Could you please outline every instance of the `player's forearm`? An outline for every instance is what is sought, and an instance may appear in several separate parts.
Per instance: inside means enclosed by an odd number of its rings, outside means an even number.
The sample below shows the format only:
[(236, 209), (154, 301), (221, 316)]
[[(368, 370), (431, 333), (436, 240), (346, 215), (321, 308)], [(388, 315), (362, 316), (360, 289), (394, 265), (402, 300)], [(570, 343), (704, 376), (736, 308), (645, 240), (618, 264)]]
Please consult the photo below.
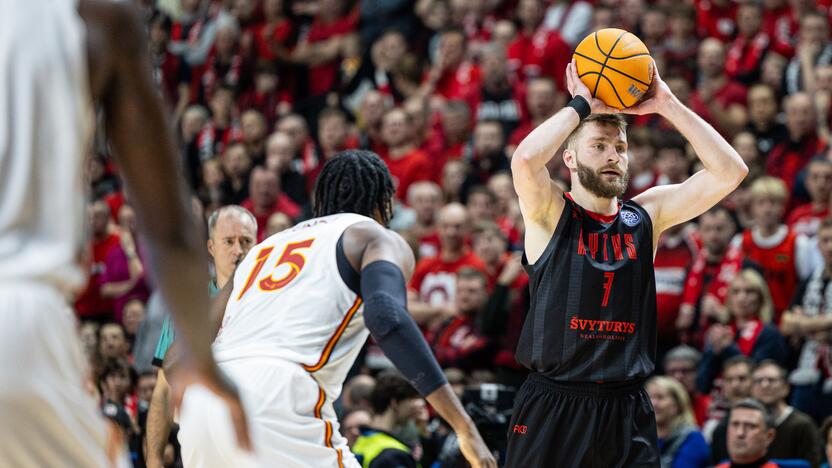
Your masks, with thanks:
[(832, 330), (832, 316), (825, 315), (813, 317), (804, 316), (793, 312), (786, 312), (781, 319), (780, 332), (787, 336), (802, 336), (817, 332)]
[(164, 452), (170, 432), (172, 423), (172, 418), (170, 406), (170, 389), (162, 371), (159, 371), (156, 385), (152, 396), (147, 419), (147, 436), (148, 468), (162, 467), (162, 463)]
[(740, 156), (722, 136), (709, 124), (679, 101), (674, 99), (663, 108), (661, 114), (675, 126), (690, 143), (706, 170), (719, 180), (738, 185), (746, 176), (748, 169)]
[(519, 164), (527, 164), (532, 171), (544, 169), (546, 165), (555, 155), (557, 151), (580, 122), (579, 114), (572, 107), (564, 107), (537, 127), (525, 138), (521, 142), (514, 151), (512, 158), (512, 165)]
[(460, 401), (454, 393), (450, 385), (446, 384), (437, 389), (426, 397), (427, 401), (436, 411), (452, 428), (457, 433), (469, 433), (477, 430), (470, 417), (465, 411)]

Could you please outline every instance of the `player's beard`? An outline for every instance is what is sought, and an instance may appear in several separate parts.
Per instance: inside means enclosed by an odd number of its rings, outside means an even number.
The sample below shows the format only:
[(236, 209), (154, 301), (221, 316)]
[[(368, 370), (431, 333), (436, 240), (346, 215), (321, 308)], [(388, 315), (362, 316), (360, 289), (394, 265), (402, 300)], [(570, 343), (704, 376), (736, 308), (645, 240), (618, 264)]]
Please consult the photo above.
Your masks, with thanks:
[(589, 167), (582, 164), (576, 159), (579, 180), (582, 186), (591, 193), (602, 198), (622, 197), (628, 187), (629, 175), (626, 171), (620, 176), (612, 181), (605, 180), (602, 171), (611, 167), (604, 167), (595, 172)]

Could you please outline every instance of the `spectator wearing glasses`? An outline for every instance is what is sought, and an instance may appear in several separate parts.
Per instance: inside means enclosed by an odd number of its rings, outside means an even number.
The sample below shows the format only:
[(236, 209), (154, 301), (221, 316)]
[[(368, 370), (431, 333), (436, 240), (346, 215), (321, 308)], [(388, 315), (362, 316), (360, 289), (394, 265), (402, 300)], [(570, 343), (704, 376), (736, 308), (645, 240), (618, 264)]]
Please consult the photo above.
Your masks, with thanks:
[[(764, 404), (774, 418), (776, 434), (768, 450), (768, 457), (775, 459), (805, 459), (814, 467), (818, 467), (820, 463), (820, 436), (819, 431), (810, 417), (788, 405), (785, 401), (790, 389), (787, 379), (787, 371), (779, 364), (771, 360), (765, 360), (757, 365), (752, 374), (752, 396)], [(729, 453), (731, 443), (730, 426), (729, 422)]]
[(734, 404), (751, 397), (751, 374), (755, 363), (749, 358), (742, 355), (737, 355), (725, 361), (722, 369), (721, 388), (721, 394), (715, 400), (709, 411), (709, 418), (702, 428), (706, 440), (710, 443), (714, 461), (727, 459), (729, 457), (727, 447), (727, 433), (730, 409)]

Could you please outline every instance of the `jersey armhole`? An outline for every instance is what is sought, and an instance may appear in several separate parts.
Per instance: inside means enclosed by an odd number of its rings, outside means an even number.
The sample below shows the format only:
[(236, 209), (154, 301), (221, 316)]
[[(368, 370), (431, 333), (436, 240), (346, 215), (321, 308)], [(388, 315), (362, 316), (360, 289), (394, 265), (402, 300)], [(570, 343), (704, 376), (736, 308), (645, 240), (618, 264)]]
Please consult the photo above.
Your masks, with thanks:
[(525, 249), (523, 250), (521, 262), (528, 273), (532, 273), (538, 271), (541, 265), (543, 265), (551, 255), (552, 250), (554, 250), (556, 244), (568, 221), (568, 218), (574, 208), (571, 204), (571, 201), (564, 196), (565, 204), (553, 233), (543, 252), (537, 260), (532, 264), (529, 263), (525, 253)]
[(360, 296), (360, 276), (359, 274), (350, 263), (344, 252), (343, 245), (343, 232), (336, 243), (336, 261), (340, 277), (347, 287), (358, 296)]

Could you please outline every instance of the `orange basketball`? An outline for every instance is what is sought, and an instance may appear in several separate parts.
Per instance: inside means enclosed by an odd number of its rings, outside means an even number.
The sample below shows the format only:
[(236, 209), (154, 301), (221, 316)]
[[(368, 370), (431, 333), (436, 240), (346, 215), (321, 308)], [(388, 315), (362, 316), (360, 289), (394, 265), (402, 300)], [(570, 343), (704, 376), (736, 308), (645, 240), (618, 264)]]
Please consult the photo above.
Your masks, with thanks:
[(645, 44), (634, 34), (621, 29), (607, 28), (592, 33), (582, 40), (576, 48), (573, 57), (576, 62), (576, 71), (581, 80), (589, 89), (593, 96), (601, 100), (610, 107), (621, 109), (632, 106), (639, 102), (649, 88), (653, 73), (651, 57)]

